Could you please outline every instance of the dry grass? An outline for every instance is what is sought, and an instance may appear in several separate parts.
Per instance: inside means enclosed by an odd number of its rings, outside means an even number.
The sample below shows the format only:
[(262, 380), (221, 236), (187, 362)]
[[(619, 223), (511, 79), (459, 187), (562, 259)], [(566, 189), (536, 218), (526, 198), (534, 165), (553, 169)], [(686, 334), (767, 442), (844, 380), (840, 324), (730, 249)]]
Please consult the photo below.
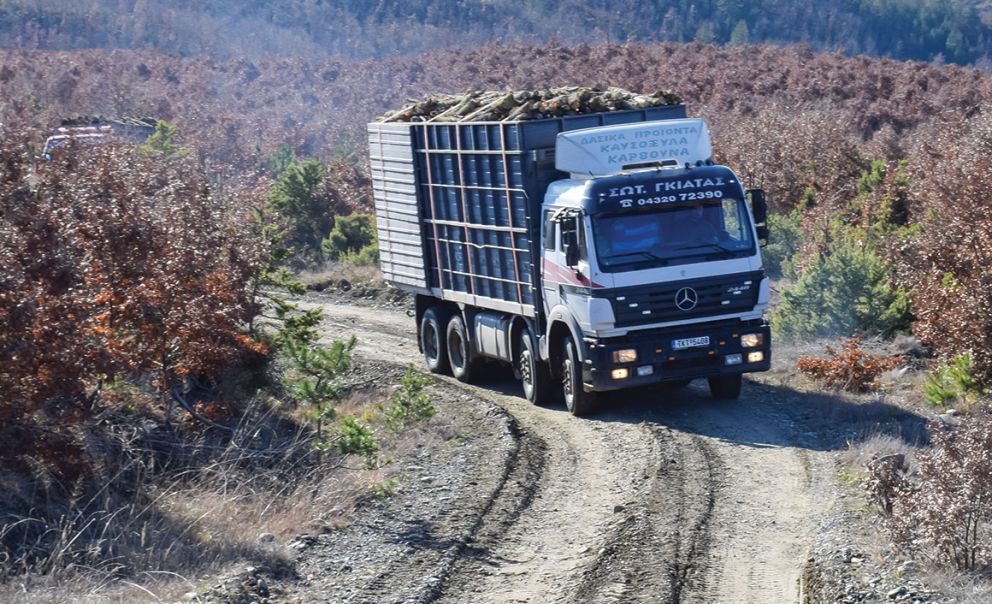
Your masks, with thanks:
[[(370, 486), (386, 481), (393, 471), (330, 453), (317, 461), (306, 430), (289, 420), (273, 401), (258, 399), (249, 408), (225, 444), (208, 437), (195, 442), (155, 442), (139, 435), (141, 425), (127, 422), (116, 433), (91, 438), (96, 441), (111, 436), (121, 439), (101, 453), (114, 452), (86, 492), (39, 496), (36, 476), (6, 472), (0, 478), (0, 602), (107, 602), (174, 601), (193, 588), (197, 578), (222, 572), (239, 562), (284, 569), (288, 562), (285, 544), (298, 534), (326, 532), (347, 523), (357, 505), (370, 494)], [(387, 397), (381, 390), (360, 391), (342, 402), (341, 411), (358, 415), (369, 413)], [(406, 436), (392, 438), (389, 447), (413, 446)], [(275, 538), (259, 539), (266, 532)]]
[(927, 583), (957, 604), (987, 604), (992, 601), (992, 578), (979, 576), (950, 570), (934, 570), (926, 574)]
[(339, 402), (336, 407), (339, 414), (358, 416), (375, 411), (378, 405), (386, 403), (389, 395), (376, 388), (365, 388), (350, 393)]
[(310, 269), (302, 272), (298, 275), (299, 279), (308, 289), (322, 291), (326, 289), (332, 289), (347, 291), (357, 288), (385, 289), (387, 286), (377, 266), (359, 266), (347, 263), (329, 262), (319, 269)]
[(196, 586), (183, 577), (166, 574), (146, 573), (133, 581), (121, 580), (103, 583), (95, 582), (92, 576), (82, 574), (72, 578), (43, 575), (30, 575), (21, 577), (15, 582), (0, 585), (0, 600), (8, 604), (129, 604), (147, 602), (178, 602), (188, 592), (195, 590)]
[(797, 369), (797, 362), (804, 355), (815, 355), (820, 354), (824, 351), (823, 342), (816, 342), (802, 343), (774, 340), (771, 369), (767, 372), (754, 375), (763, 382), (792, 389), (802, 392), (819, 392), (823, 389), (811, 379)]
[[(896, 550), (914, 557), (915, 567), (923, 570), (920, 578), (927, 587), (936, 591), (949, 601), (965, 604), (985, 604), (992, 601), (992, 578), (987, 567), (976, 572), (956, 568), (945, 558), (942, 562), (937, 550), (931, 546), (920, 546), (919, 536), (905, 533), (905, 526), (918, 526), (934, 516), (916, 513), (919, 508), (928, 504), (925, 498), (921, 502), (916, 495), (910, 495), (893, 513), (892, 519), (896, 520), (895, 536), (878, 531), (861, 536), (870, 556), (884, 564), (891, 564), (891, 553)], [(871, 491), (872, 480), (879, 481), (878, 475), (866, 470), (870, 461), (887, 456), (902, 456), (902, 472), (912, 480), (938, 480), (945, 472), (927, 474), (925, 466), (921, 471), (918, 455), (924, 443), (913, 446), (901, 438), (886, 434), (876, 434), (853, 444), (838, 458), (842, 468), (841, 478), (846, 478), (848, 488), (864, 495), (866, 486)], [(953, 527), (962, 522), (952, 514), (956, 510), (967, 509), (969, 505), (957, 505), (939, 501), (936, 506), (941, 512), (933, 529), (949, 539), (955, 533)], [(877, 527), (877, 520), (888, 523), (888, 519), (877, 517), (879, 501), (867, 507), (862, 507), (867, 500), (858, 498), (863, 504), (856, 509), (870, 510), (869, 522)], [(938, 489), (932, 485), (922, 490), (923, 495)], [(940, 440), (936, 439), (934, 445), (940, 447)], [(949, 456), (957, 459), (960, 452)], [(916, 546), (925, 548), (914, 552)]]
[(297, 279), (309, 290), (323, 292), (357, 301), (372, 300), (393, 304), (404, 303), (409, 300), (409, 294), (391, 286), (384, 281), (378, 267), (357, 266), (352, 264), (328, 262), (324, 267), (305, 271), (297, 275)]
[(915, 468), (915, 447), (909, 444), (901, 438), (887, 434), (876, 434), (858, 442), (851, 443), (848, 449), (841, 454), (840, 461), (843, 465), (857, 472), (863, 472), (870, 460), (891, 455), (903, 455), (910, 472)]

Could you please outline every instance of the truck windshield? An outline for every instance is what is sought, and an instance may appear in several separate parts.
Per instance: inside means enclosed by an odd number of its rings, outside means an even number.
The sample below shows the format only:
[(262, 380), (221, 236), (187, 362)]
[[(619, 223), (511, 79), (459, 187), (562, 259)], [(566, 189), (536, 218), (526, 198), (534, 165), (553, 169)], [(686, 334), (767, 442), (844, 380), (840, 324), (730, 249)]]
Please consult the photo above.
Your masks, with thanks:
[(599, 267), (603, 272), (619, 272), (666, 265), (745, 256), (754, 253), (754, 243), (745, 202), (739, 199), (721, 198), (676, 205), (658, 207), (643, 211), (594, 216), (592, 222), (593, 232)]

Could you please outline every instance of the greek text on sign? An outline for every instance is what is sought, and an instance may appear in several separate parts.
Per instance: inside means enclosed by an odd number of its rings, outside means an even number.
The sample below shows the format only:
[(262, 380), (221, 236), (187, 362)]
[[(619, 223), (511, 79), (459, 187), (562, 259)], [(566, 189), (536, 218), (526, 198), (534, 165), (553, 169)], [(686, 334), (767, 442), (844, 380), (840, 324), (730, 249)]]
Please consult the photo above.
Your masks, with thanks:
[(693, 201), (701, 201), (724, 198), (725, 192), (723, 187), (737, 183), (735, 179), (728, 179), (722, 176), (714, 176), (709, 178), (688, 178), (668, 179), (652, 183), (613, 187), (601, 191), (598, 195), (598, 204), (617, 203), (623, 208)]
[(703, 119), (677, 119), (608, 126), (564, 132), (558, 135), (556, 143), (556, 168), (578, 178), (610, 175), (621, 173), (629, 166), (676, 161), (679, 165), (710, 160), (712, 152), (709, 132)]

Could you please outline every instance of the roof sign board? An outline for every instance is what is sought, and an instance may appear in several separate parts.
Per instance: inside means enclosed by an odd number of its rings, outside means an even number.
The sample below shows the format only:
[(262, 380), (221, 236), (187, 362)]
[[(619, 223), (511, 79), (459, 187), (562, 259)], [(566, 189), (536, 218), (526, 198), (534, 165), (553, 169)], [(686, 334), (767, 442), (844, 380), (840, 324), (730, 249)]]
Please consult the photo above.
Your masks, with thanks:
[(556, 142), (556, 168), (580, 178), (618, 174), (628, 169), (648, 165), (683, 164), (709, 161), (712, 154), (710, 135), (703, 119), (678, 119), (674, 120), (653, 121), (568, 131), (558, 134)]

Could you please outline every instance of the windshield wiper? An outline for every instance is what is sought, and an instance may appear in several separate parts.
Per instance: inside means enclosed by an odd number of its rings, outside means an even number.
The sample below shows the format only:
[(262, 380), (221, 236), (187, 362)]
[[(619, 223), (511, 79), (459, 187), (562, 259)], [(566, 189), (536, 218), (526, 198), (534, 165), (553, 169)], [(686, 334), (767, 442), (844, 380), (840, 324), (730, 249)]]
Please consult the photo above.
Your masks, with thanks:
[(703, 249), (714, 249), (729, 252), (735, 252), (743, 250), (741, 248), (728, 242), (720, 242), (718, 243), (711, 243), (683, 246), (675, 248), (675, 251), (679, 251)]
[(608, 256), (603, 259), (608, 265), (613, 265), (615, 260), (623, 258), (634, 257), (639, 257), (644, 260), (654, 260), (663, 262), (667, 264), (668, 260), (653, 253), (648, 251), (636, 251), (638, 252), (633, 252)]

